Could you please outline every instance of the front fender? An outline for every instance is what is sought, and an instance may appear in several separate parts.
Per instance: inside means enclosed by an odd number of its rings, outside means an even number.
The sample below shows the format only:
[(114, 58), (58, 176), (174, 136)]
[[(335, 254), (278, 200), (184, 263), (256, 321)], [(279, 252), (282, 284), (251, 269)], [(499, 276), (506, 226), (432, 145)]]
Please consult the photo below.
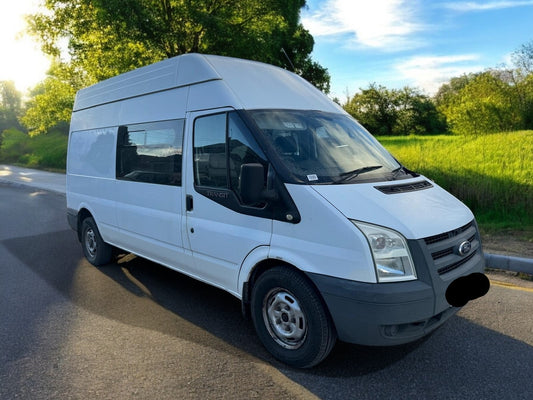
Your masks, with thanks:
[(251, 251), (246, 257), (243, 261), (240, 268), (238, 278), (238, 284), (237, 289), (240, 294), (242, 299), (243, 288), (246, 282), (248, 282), (252, 272), (255, 266), (261, 262), (269, 258), (269, 254), (270, 246), (258, 246)]

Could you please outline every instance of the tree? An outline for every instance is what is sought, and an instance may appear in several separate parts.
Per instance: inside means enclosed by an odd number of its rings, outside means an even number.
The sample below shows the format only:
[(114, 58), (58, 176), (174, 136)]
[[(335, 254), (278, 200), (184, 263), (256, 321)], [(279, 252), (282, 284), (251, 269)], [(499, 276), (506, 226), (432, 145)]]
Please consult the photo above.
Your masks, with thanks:
[[(309, 57), (314, 45), (313, 38), (300, 22), (300, 9), (306, 4), (304, 0), (63, 0), (46, 0), (47, 12), (32, 15), (28, 19), (30, 32), (40, 40), (43, 52), (57, 59), (62, 68), (52, 68), (47, 79), (34, 92), (24, 123), (31, 127), (31, 134), (40, 133), (62, 121), (68, 121), (74, 94), (78, 89), (119, 74), (170, 57), (191, 52), (208, 53), (257, 60), (292, 69), (324, 91), (329, 92), (329, 73)], [(68, 56), (65, 52), (65, 42), (68, 48)]]
[(512, 53), (511, 59), (516, 68), (519, 72), (524, 77), (533, 73), (533, 41), (531, 41), (522, 45), (519, 49)]
[(405, 86), (402, 90), (394, 89), (389, 89), (373, 83), (366, 89), (362, 89), (361, 92), (348, 99), (344, 109), (357, 119), (374, 134), (381, 135), (436, 134), (446, 132), (447, 128), (444, 116), (438, 112), (432, 100), (417, 89)]
[(533, 129), (533, 41), (531, 41), (519, 47), (519, 49), (512, 53), (511, 58), (515, 68), (512, 72), (513, 82), (518, 96), (520, 109), (525, 129)]
[(19, 120), (22, 111), (21, 100), (22, 96), (16, 89), (14, 83), (11, 81), (0, 81), (0, 145), (2, 141), (2, 132), (10, 128), (22, 129)]
[(473, 79), (468, 81), (461, 89), (447, 97), (446, 101), (441, 102), (440, 108), (445, 115), (452, 131), (459, 134), (470, 135), (507, 131), (518, 129), (522, 126), (520, 113), (518, 109), (514, 88), (499, 78), (498, 74), (489, 71), (475, 75)]
[(449, 82), (442, 85), (441, 86), (435, 95), (434, 98), (435, 103), (438, 108), (446, 107), (459, 93), (468, 83), (474, 79), (479, 74), (464, 74), (459, 77), (455, 77), (451, 78)]
[(24, 125), (28, 128), (30, 136), (34, 136), (40, 134), (45, 133), (52, 128), (57, 128), (65, 134), (68, 134), (68, 123), (72, 110), (76, 90), (81, 87), (83, 79), (82, 75), (78, 75), (76, 70), (67, 64), (55, 62), (50, 69), (48, 77), (34, 88), (31, 93), (31, 97), (27, 104), (27, 110), (25, 114), (21, 119)]
[(366, 89), (361, 89), (361, 92), (356, 94), (349, 100), (345, 106), (345, 110), (349, 113), (368, 129), (373, 135), (390, 135), (394, 134), (394, 126), (396, 125), (398, 117), (398, 105), (397, 100), (386, 87), (373, 83)]
[(424, 135), (425, 134), (441, 134), (447, 131), (447, 127), (444, 115), (439, 113), (433, 101), (427, 96), (423, 94), (417, 89), (409, 87), (405, 87), (400, 90), (393, 90), (392, 92), (396, 99), (398, 110), (398, 117), (396, 126), (394, 130), (395, 134), (405, 135), (414, 134)]
[[(56, 56), (61, 54), (61, 43), (67, 38), (70, 59), (82, 67), (96, 81), (166, 58), (193, 52), (231, 56), (261, 61), (284, 67), (292, 63), (296, 72), (309, 79), (320, 88), (329, 90), (329, 77), (327, 70), (311, 60), (310, 55), (314, 45), (313, 38), (299, 21), (300, 10), (305, 4), (305, 0), (79, 0), (47, 0), (46, 5), (50, 12), (33, 15), (29, 19), (31, 31), (41, 40), (44, 53)], [(289, 56), (291, 62), (287, 61), (285, 53)]]

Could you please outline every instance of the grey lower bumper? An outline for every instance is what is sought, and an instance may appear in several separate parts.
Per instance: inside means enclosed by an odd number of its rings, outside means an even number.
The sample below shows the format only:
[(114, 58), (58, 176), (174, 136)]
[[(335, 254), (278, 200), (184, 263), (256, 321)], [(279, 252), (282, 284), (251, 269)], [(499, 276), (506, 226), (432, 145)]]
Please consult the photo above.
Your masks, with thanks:
[(321, 293), (327, 305), (334, 322), (340, 340), (364, 345), (385, 346), (401, 344), (413, 341), (424, 336), (439, 326), (457, 312), (459, 308), (448, 307), (434, 316), (434, 292), (431, 286), (423, 282), (419, 281), (379, 284), (371, 284), (358, 282), (316, 274), (308, 274)]

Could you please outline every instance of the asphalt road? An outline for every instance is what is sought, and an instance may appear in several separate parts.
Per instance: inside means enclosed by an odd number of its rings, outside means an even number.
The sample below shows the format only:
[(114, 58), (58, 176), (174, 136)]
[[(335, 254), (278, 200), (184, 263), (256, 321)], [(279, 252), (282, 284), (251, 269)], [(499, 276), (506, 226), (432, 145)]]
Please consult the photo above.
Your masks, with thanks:
[(256, 338), (251, 322), (242, 319), (239, 301), (232, 296), (137, 257), (126, 255), (115, 264), (99, 268), (92, 267), (83, 257), (80, 246), (66, 222), (64, 195), (34, 189), (0, 184), (0, 399), (220, 399), (313, 399), (533, 399), (533, 289), (494, 283), (488, 295), (469, 304), (435, 333), (417, 343), (391, 348), (370, 348), (339, 343), (325, 362), (310, 370), (292, 370), (272, 359)]

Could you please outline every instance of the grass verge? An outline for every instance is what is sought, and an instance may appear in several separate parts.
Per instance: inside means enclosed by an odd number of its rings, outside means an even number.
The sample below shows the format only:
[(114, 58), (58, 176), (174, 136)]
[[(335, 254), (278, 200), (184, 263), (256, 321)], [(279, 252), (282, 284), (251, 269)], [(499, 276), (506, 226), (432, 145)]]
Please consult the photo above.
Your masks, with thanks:
[(489, 232), (507, 230), (522, 231), (525, 237), (533, 240), (533, 131), (520, 131), (471, 137), (449, 135), (427, 136), (380, 137), (378, 139), (397, 159), (409, 168), (418, 172), (433, 180), (468, 205), (474, 213), (483, 230)]

